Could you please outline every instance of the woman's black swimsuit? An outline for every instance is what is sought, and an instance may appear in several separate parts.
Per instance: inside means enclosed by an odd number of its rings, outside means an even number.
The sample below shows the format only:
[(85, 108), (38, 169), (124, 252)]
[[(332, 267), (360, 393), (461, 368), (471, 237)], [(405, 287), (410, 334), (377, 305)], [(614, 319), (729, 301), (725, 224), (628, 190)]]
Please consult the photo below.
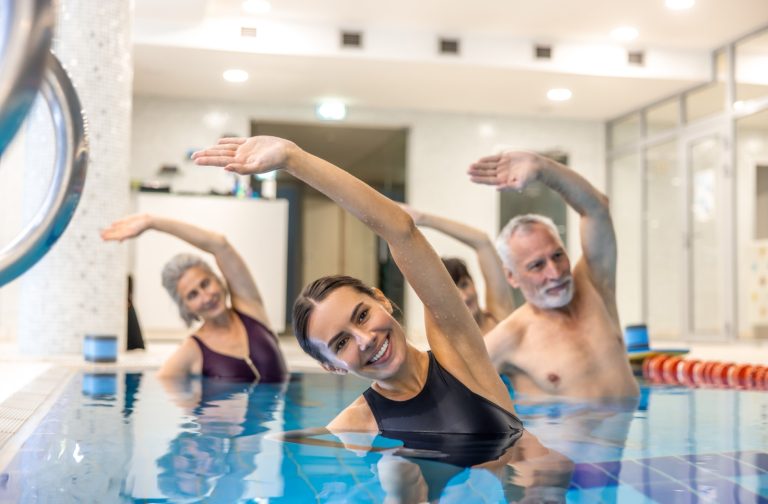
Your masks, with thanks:
[(499, 458), (522, 434), (522, 422), (513, 414), (485, 398), (473, 392), (441, 366), (432, 353), (428, 351), (429, 359), (428, 377), (423, 388), (414, 398), (403, 401), (389, 400), (370, 387), (363, 394), (376, 420), (379, 430), (383, 436), (403, 441), (405, 448), (440, 453), (440, 461), (464, 467), (468, 467)]

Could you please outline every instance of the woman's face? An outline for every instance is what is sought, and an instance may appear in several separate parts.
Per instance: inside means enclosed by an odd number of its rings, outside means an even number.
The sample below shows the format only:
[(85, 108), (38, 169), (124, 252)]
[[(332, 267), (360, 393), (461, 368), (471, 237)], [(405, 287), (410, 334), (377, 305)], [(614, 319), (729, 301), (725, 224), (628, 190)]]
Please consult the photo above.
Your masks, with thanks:
[(397, 373), (405, 360), (407, 349), (404, 333), (401, 326), (391, 315), (391, 306), (385, 298), (377, 299), (358, 291), (351, 287), (346, 286), (337, 289), (316, 305), (310, 317), (308, 327), (308, 337), (311, 343), (317, 346), (328, 361), (329, 365), (323, 367), (341, 369), (371, 380), (384, 380), (391, 377)]
[(191, 313), (205, 320), (217, 317), (227, 310), (226, 301), (226, 292), (216, 276), (202, 268), (194, 266), (188, 269), (180, 278), (177, 284), (177, 290), (187, 310)]
[(463, 276), (458, 281), (456, 285), (460, 292), (462, 299), (469, 309), (473, 316), (477, 318), (480, 310), (476, 288), (472, 279), (467, 276)]

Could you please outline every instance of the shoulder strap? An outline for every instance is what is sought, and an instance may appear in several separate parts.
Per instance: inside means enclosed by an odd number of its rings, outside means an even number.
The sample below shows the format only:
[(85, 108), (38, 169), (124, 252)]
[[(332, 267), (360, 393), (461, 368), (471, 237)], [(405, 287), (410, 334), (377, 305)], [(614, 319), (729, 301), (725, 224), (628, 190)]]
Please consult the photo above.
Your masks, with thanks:
[(210, 350), (202, 341), (198, 336), (193, 334), (193, 335), (189, 336), (195, 341), (202, 352), (205, 352)]
[(386, 399), (373, 389), (373, 387), (370, 387), (363, 392), (363, 396), (371, 411), (373, 415), (379, 429), (381, 429), (381, 420), (378, 405), (380, 399)]

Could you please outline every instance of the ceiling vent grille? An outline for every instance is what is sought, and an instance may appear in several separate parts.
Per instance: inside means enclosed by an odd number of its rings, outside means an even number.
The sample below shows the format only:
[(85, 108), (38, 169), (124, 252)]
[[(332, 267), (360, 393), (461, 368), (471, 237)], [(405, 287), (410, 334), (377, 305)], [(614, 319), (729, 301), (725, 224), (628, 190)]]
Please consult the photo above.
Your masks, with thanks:
[(341, 31), (341, 46), (345, 48), (362, 48), (362, 40), (363, 36), (362, 32), (356, 31)]
[(453, 38), (439, 38), (438, 49), (440, 54), (458, 55), (460, 51), (460, 43), (459, 39)]
[(551, 60), (552, 56), (552, 47), (548, 45), (534, 45), (534, 55), (535, 59), (542, 60)]
[(640, 66), (644, 65), (644, 51), (628, 51), (628, 63), (633, 65)]
[(256, 37), (257, 35), (257, 31), (256, 27), (254, 27), (242, 26), (241, 29), (241, 33), (240, 33), (242, 37)]

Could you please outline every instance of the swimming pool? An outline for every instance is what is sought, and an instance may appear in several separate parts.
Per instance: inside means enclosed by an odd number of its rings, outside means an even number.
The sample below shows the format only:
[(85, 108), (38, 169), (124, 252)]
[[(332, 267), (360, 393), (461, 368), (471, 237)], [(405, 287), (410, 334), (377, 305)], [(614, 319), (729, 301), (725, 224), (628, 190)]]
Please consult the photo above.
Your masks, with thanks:
[[(563, 481), (520, 482), (524, 472), (454, 468), (439, 461), (396, 456), (384, 449), (398, 444), (381, 438), (372, 441), (381, 451), (329, 446), (332, 436), (318, 436), (314, 445), (275, 440), (274, 433), (323, 425), (368, 386), (359, 379), (326, 374), (295, 374), (286, 386), (233, 384), (198, 379), (171, 383), (158, 381), (151, 373), (75, 373), (50, 409), (0, 473), (0, 502), (381, 502), (397, 491), (416, 496), (426, 481), (438, 489), (442, 502), (500, 502), (528, 497), (526, 502), (741, 502), (768, 502), (768, 392), (645, 386), (640, 402), (591, 404), (567, 403), (520, 403), (517, 411), (541, 444), (570, 461)], [(372, 443), (359, 435), (349, 445)]]

